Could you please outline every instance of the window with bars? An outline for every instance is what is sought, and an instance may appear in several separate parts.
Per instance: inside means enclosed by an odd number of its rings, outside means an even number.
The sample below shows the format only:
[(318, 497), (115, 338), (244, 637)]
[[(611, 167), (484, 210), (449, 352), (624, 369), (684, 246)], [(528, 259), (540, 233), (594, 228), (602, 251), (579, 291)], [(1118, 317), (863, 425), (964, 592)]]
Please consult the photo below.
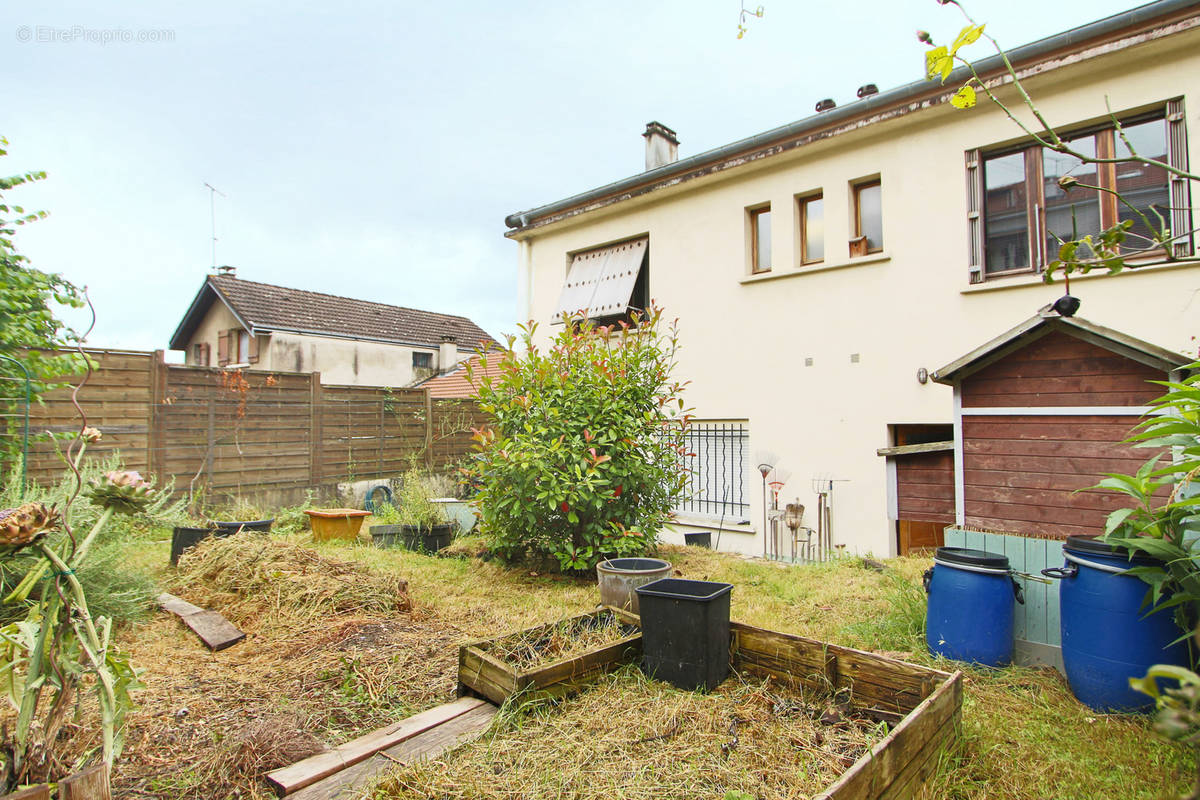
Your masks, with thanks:
[(689, 475), (687, 498), (676, 507), (676, 511), (724, 519), (731, 522), (737, 522), (748, 518), (750, 509), (746, 483), (749, 443), (748, 426), (743, 422), (710, 422), (692, 422), (686, 434), (686, 453), (684, 463)]
[[(974, 150), (967, 153), (969, 249), (970, 280), (974, 283), (1014, 273), (1038, 272), (1056, 258), (1060, 243), (1105, 230), (1127, 220), (1134, 222), (1126, 241), (1134, 248), (1146, 246), (1153, 232), (1143, 219), (1164, 223), (1177, 238), (1174, 256), (1191, 254), (1190, 189), (1187, 182), (1172, 175), (1163, 167), (1135, 162), (1095, 164), (1036, 145), (991, 152)], [(1130, 156), (1130, 146), (1141, 156), (1181, 169), (1187, 169), (1186, 135), (1182, 99), (1168, 102), (1161, 111), (1122, 120), (1120, 132), (1111, 124), (1083, 130), (1064, 137), (1072, 149), (1090, 158), (1109, 159)], [(1077, 184), (1065, 187), (1058, 181), (1069, 174)]]

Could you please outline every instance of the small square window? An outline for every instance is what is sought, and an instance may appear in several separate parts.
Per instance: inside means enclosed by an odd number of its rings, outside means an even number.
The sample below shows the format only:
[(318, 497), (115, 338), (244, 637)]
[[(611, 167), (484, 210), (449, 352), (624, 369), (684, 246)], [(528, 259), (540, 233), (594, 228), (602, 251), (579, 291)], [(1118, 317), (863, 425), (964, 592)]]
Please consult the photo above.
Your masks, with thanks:
[(432, 354), (428, 352), (413, 352), (412, 357), (412, 367), (415, 369), (427, 369), (432, 367)]
[(823, 195), (817, 194), (799, 200), (801, 256), (801, 264), (813, 264), (822, 262), (824, 258), (824, 226)]
[(875, 180), (855, 185), (853, 190), (854, 201), (855, 238), (851, 242), (851, 257), (881, 252), (883, 248), (882, 231), (882, 202), (881, 180)]
[(751, 263), (751, 269), (753, 273), (767, 272), (771, 270), (771, 217), (770, 206), (761, 208), (750, 211)]

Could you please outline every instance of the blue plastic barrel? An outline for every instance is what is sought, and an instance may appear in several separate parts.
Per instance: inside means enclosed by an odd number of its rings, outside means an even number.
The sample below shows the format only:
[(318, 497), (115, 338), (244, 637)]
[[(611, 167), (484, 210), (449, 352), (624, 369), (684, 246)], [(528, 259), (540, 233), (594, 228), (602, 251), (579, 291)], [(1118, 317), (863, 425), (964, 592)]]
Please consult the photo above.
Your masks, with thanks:
[(1150, 665), (1163, 664), (1188, 665), (1187, 642), (1170, 643), (1181, 635), (1170, 610), (1149, 614), (1143, 604), (1149, 586), (1137, 577), (1120, 574), (1132, 566), (1159, 564), (1154, 559), (1138, 556), (1133, 558), (1092, 536), (1070, 536), (1063, 548), (1065, 567), (1042, 570), (1044, 575), (1060, 579), (1062, 655), (1069, 686), (1078, 700), (1097, 711), (1151, 711), (1153, 699), (1132, 689), (1127, 681), (1132, 677), (1144, 677)]
[(929, 595), (926, 619), (926, 640), (930, 653), (952, 659), (995, 667), (1010, 664), (1013, 655), (1014, 599), (1016, 585), (1010, 576), (1008, 557), (979, 550), (940, 546), (935, 553), (934, 565), (925, 575), (925, 588)]

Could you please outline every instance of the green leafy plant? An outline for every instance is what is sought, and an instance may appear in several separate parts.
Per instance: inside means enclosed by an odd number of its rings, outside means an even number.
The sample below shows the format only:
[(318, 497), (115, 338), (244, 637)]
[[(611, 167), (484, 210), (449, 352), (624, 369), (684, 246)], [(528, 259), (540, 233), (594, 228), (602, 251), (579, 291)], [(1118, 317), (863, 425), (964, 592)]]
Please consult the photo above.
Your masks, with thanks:
[(440, 505), (432, 502), (432, 497), (440, 483), (419, 471), (411, 470), (403, 476), (402, 486), (396, 494), (394, 504), (383, 504), (375, 515), (381, 523), (405, 525), (429, 530), (435, 525), (445, 524), (447, 520)]
[(664, 326), (662, 309), (652, 308), (632, 325), (593, 327), (568, 320), (544, 351), (535, 344), (536, 325), (523, 326), (521, 338), (509, 337), (506, 350), (481, 357), (482, 367), (498, 358), (499, 376), (484, 376), (477, 385), (480, 408), (491, 417), (488, 428), (474, 432), (479, 457), (467, 468), (480, 488), (473, 501), (493, 551), (506, 558), (554, 559), (562, 570), (586, 570), (608, 557), (636, 555), (649, 551), (685, 489), (684, 437), (690, 417), (680, 396), (683, 385), (671, 377), (679, 341), (676, 325)]
[[(42, 272), (29, 266), (27, 258), (16, 251), (13, 240), (17, 229), (45, 217), (47, 212), (27, 212), (22, 206), (11, 204), (2, 193), (25, 184), (45, 179), (46, 173), (38, 171), (0, 178), (0, 287), (0, 354), (17, 361), (31, 377), (31, 391), (34, 396), (60, 385), (62, 376), (78, 372), (83, 366), (82, 354), (57, 352), (79, 341), (78, 335), (56, 317), (54, 306), (81, 308), (86, 303), (82, 291), (60, 275)], [(0, 360), (0, 387), (0, 412), (11, 409), (14, 403), (23, 401), (25, 371), (11, 361)], [(12, 456), (20, 441), (18, 437), (0, 436), (0, 458)], [(8, 141), (0, 136), (0, 157), (7, 154)]]
[[(1200, 493), (1195, 493), (1192, 482), (1200, 475), (1200, 371), (1179, 382), (1162, 382), (1169, 392), (1156, 401), (1150, 413), (1127, 440), (1141, 447), (1168, 448), (1174, 455), (1170, 463), (1161, 466), (1161, 453), (1149, 459), (1133, 475), (1109, 474), (1093, 488), (1119, 492), (1132, 499), (1133, 505), (1113, 511), (1107, 519), (1105, 540), (1133, 554), (1139, 553), (1152, 557), (1159, 563), (1153, 566), (1136, 566), (1128, 571), (1149, 584), (1148, 600), (1154, 611), (1173, 609), (1184, 639), (1191, 632), (1195, 623), (1195, 609), (1200, 600), (1200, 563), (1197, 540), (1200, 529)], [(1200, 369), (1200, 363), (1190, 365), (1191, 370)]]
[[(71, 470), (78, 478), (76, 494), (68, 499), (63, 510), (36, 501), (0, 511), (0, 558), (9, 559), (27, 549), (39, 556), (4, 603), (28, 605), (25, 617), (0, 628), (0, 689), (17, 713), (12, 735), (2, 743), (5, 790), (44, 776), (33, 772), (50, 764), (65, 716), (79, 693), (92, 686), (99, 708), (103, 763), (111, 766), (121, 748), (122, 723), (132, 703), (129, 692), (139, 686), (137, 671), (111, 640), (112, 619), (92, 614), (79, 573), (88, 564), (90, 551), (113, 515), (140, 513), (157, 500), (155, 490), (135, 472), (111, 471), (88, 481), (86, 493), (101, 512), (83, 539), (76, 539), (71, 524), (71, 505), (83, 486), (79, 468), (89, 440), (99, 436), (85, 427), (68, 453)], [(58, 546), (46, 535), (61, 525), (67, 536)], [(42, 590), (36, 600), (29, 600), (39, 582), (49, 579), (53, 590)]]
[[(1200, 746), (1200, 675), (1188, 669), (1173, 665), (1153, 665), (1143, 678), (1129, 678), (1130, 686), (1154, 698), (1156, 703), (1154, 730), (1165, 739), (1179, 742), (1193, 748)], [(1181, 800), (1200, 800), (1200, 764), (1198, 762), (1196, 776), (1190, 791)], [(1177, 686), (1160, 689), (1159, 680), (1177, 682)]]

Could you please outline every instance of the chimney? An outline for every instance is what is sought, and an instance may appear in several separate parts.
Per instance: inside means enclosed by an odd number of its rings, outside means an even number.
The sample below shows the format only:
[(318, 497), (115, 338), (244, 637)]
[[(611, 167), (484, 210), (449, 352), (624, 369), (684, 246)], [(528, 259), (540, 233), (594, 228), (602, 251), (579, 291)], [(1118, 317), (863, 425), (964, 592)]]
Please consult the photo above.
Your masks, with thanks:
[(439, 354), (438, 367), (440, 373), (446, 373), (453, 369), (457, 364), (458, 349), (456, 342), (456, 337), (452, 335), (443, 335), (441, 338), (441, 343), (439, 347)]
[(678, 140), (675, 132), (658, 122), (652, 121), (647, 124), (643, 135), (646, 141), (645, 152), (645, 167), (646, 171), (678, 161)]

